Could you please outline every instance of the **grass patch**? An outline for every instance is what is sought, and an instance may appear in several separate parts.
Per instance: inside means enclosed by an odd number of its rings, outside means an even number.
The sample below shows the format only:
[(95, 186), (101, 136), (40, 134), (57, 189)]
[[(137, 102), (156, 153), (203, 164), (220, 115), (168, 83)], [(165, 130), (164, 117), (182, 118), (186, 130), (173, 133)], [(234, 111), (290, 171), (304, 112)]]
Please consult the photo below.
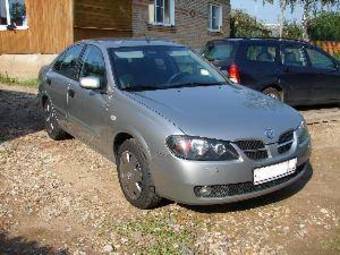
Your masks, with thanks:
[[(189, 229), (172, 222), (171, 218), (164, 217), (163, 215), (157, 215), (149, 214), (145, 217), (138, 219), (116, 226), (115, 231), (120, 237), (126, 239), (124, 245), (128, 252), (140, 254), (141, 250), (143, 254), (187, 254), (193, 244), (193, 240), (195, 240), (194, 234)], [(176, 215), (171, 217), (175, 219)]]
[(5, 74), (1, 74), (0, 72), (0, 83), (11, 85), (17, 85), (27, 87), (33, 87), (33, 88), (38, 86), (38, 79), (34, 79), (22, 80), (17, 78), (9, 77), (7, 73)]

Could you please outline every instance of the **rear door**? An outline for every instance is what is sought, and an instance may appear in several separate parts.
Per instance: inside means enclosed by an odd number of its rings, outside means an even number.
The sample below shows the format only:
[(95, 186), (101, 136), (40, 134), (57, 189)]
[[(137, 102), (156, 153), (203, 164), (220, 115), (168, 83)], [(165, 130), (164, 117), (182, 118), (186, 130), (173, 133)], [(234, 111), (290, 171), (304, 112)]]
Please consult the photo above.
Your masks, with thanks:
[(309, 62), (312, 70), (318, 78), (315, 81), (313, 93), (315, 98), (316, 97), (321, 101), (326, 103), (328, 102), (332, 102), (340, 100), (340, 72), (338, 67), (335, 61), (329, 56), (320, 50), (314, 47), (310, 46), (311, 47), (306, 47), (306, 51)]
[(279, 48), (277, 43), (268, 41), (248, 41), (243, 44), (240, 51), (241, 55), (239, 59), (239, 64), (241, 83), (242, 84), (261, 91), (265, 88), (270, 85), (277, 84), (278, 82), (277, 78), (279, 73)]
[(316, 75), (313, 71), (308, 64), (303, 44), (287, 43), (281, 43), (281, 60), (282, 64), (280, 72), (279, 78), (281, 85), (284, 89), (285, 93), (285, 101), (289, 103), (296, 104), (309, 104), (314, 102), (313, 92)]
[(74, 82), (75, 77), (79, 64), (79, 58), (81, 54), (82, 50), (82, 45), (75, 45), (65, 51), (55, 62), (52, 68), (46, 75), (46, 81), (48, 90), (48, 94), (52, 102), (53, 106), (56, 111), (58, 115), (58, 119), (61, 125), (65, 128), (67, 125), (66, 121), (67, 115), (67, 92), (69, 84)]

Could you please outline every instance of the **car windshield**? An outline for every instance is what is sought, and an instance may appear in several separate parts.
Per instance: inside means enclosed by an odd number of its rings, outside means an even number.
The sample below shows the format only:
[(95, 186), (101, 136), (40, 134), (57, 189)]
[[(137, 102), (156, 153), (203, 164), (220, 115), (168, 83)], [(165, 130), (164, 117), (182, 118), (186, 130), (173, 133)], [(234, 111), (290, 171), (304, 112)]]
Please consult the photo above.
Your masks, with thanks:
[(199, 86), (221, 85), (227, 83), (226, 78), (198, 56), (188, 49), (184, 47), (154, 46), (144, 46), (142, 47), (126, 47), (114, 49), (109, 49), (109, 54), (111, 59), (115, 77), (120, 89), (133, 91), (144, 90), (152, 90)]

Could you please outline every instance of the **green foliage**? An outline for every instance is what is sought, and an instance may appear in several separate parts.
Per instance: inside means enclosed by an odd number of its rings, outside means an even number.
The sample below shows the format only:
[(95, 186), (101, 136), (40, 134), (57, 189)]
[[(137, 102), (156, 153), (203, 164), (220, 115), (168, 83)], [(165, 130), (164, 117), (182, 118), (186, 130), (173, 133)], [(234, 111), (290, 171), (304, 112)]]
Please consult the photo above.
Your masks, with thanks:
[(302, 26), (294, 22), (295, 23), (285, 23), (283, 29), (283, 38), (289, 39), (293, 39), (297, 40), (298, 39), (302, 39), (303, 37), (303, 30)]
[(334, 57), (338, 60), (340, 61), (340, 53), (336, 53), (332, 56)]
[(175, 224), (177, 216), (175, 215), (171, 216), (175, 219), (160, 217), (157, 215), (148, 214), (148, 217), (133, 220), (117, 226), (115, 228), (121, 238), (126, 238), (129, 249), (129, 253), (137, 253), (142, 250), (147, 254), (153, 255), (154, 254), (180, 254), (187, 253), (188, 249), (192, 246), (192, 240), (194, 240), (194, 234), (186, 228), (182, 228), (179, 224)]
[(231, 37), (268, 37), (272, 36), (270, 30), (266, 29), (264, 25), (253, 17), (248, 14), (236, 9), (232, 11), (231, 16)]
[(38, 81), (37, 79), (23, 80), (22, 80), (8, 76), (8, 74), (1, 74), (0, 72), (0, 83), (6, 84), (9, 85), (16, 85), (28, 87), (37, 87), (38, 85)]
[(314, 18), (310, 20), (308, 28), (308, 33), (311, 39), (311, 40), (315, 40), (340, 41), (340, 13), (338, 12), (321, 12)]

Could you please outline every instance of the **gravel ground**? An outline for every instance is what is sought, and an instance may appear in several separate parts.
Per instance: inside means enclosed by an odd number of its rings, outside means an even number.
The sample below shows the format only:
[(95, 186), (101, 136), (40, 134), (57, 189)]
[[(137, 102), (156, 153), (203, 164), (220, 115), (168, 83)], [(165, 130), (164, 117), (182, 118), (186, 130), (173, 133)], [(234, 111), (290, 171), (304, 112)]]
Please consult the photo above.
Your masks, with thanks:
[(297, 183), (283, 190), (264, 197), (239, 203), (220, 206), (192, 207), (166, 202), (160, 208), (150, 211), (143, 211), (135, 209), (126, 202), (119, 188), (115, 166), (104, 158), (76, 140), (72, 139), (59, 142), (52, 141), (43, 130), (41, 118), (35, 102), (35, 95), (32, 89), (0, 85), (0, 254), (147, 254), (340, 254), (340, 122), (321, 123), (310, 126), (314, 148), (309, 172)]

